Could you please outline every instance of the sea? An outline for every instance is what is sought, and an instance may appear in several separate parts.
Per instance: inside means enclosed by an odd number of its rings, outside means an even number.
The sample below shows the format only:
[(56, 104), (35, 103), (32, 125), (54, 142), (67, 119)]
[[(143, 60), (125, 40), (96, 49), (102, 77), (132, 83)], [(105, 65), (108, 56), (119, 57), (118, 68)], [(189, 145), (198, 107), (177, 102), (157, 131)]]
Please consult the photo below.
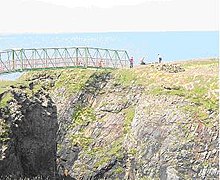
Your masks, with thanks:
[[(163, 57), (163, 61), (167, 62), (185, 60), (197, 59), (214, 58), (219, 57), (219, 31), (184, 31), (178, 32), (172, 31), (174, 32), (118, 32), (96, 33), (62, 33), (58, 34), (54, 33), (48, 34), (36, 34), (32, 33), (18, 34), (0, 34), (0, 51), (8, 49), (31, 48), (63, 47), (74, 47), (79, 46), (104, 48), (117, 49), (122, 49), (127, 51), (130, 57), (134, 57), (134, 63), (139, 64), (141, 59), (148, 63), (157, 61), (157, 55), (159, 54)], [(0, 79), (6, 77), (11, 75), (0, 75)]]

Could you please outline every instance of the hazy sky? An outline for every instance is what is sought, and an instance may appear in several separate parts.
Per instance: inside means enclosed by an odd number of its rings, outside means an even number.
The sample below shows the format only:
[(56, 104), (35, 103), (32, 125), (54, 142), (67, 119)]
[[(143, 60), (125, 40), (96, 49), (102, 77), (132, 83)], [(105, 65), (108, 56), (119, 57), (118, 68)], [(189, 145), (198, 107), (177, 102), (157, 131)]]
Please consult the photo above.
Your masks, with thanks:
[[(38, 0), (40, 1), (49, 3), (59, 5), (73, 8), (76, 7), (89, 7), (94, 6), (102, 8), (107, 8), (116, 6), (121, 5), (136, 5), (144, 2), (148, 0)], [(28, 1), (33, 1), (31, 0), (25, 0)], [(166, 0), (164, 1), (168, 1), (170, 0)]]
[(0, 33), (27, 33), (25, 32), (41, 33), (79, 32), (104, 32), (127, 31), (197, 31), (215, 31), (219, 29), (218, 21), (219, 17), (218, 0), (1, 0), (1, 5), (0, 16), (1, 20), (0, 27)]

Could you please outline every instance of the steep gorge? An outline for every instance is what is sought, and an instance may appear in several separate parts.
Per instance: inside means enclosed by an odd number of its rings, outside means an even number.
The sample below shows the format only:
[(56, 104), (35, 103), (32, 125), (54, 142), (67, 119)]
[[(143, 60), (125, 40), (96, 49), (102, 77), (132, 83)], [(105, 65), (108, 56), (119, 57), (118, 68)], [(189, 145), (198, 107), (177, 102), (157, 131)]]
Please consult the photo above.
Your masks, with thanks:
[(203, 62), (188, 62), (182, 64), (186, 71), (175, 72), (163, 71), (163, 67), (144, 66), (133, 69), (117, 70), (94, 70), (90, 69), (80, 70), (56, 70), (27, 73), (19, 81), (3, 91), (1, 98), (0, 122), (1, 128), (0, 155), (0, 176), (19, 177), (34, 177), (38, 176), (42, 178), (57, 179), (193, 179), (218, 179), (218, 97), (216, 93), (218, 65), (216, 60), (208, 60)]

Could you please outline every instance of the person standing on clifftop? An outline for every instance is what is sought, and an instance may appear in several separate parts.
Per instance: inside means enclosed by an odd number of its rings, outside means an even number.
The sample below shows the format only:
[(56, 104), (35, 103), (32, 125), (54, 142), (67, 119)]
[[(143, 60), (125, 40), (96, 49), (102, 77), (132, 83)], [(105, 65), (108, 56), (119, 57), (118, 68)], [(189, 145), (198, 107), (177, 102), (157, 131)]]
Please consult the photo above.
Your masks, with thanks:
[(144, 61), (145, 57), (144, 56), (141, 60), (140, 65), (145, 65), (146, 63)]
[(133, 57), (131, 57), (130, 62), (130, 68), (133, 68), (133, 64), (134, 62)]
[(161, 63), (162, 61), (162, 57), (159, 53), (158, 55), (158, 62)]

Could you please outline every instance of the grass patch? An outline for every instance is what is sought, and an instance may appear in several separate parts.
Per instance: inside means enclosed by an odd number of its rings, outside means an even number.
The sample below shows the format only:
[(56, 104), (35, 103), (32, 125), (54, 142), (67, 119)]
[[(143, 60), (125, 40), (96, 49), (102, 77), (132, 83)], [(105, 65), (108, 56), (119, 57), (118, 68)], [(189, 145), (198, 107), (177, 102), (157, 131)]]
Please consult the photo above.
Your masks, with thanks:
[[(216, 120), (214, 119), (209, 118), (209, 115), (207, 109), (200, 105), (201, 106), (197, 105), (186, 105), (188, 106), (184, 106), (183, 109), (185, 111), (188, 113), (190, 113), (193, 120), (192, 124), (193, 123), (197, 123), (196, 124), (200, 123), (208, 127), (212, 127)], [(188, 126), (187, 129), (189, 129)]]
[(117, 84), (119, 84), (123, 86), (129, 86), (133, 83), (134, 83), (137, 77), (136, 78), (135, 71), (132, 69), (121, 69), (114, 71), (113, 74), (115, 78)]
[(131, 128), (131, 124), (135, 115), (135, 108), (134, 107), (130, 107), (124, 110), (125, 114), (124, 127), (124, 134), (125, 134), (129, 133)]
[(86, 83), (94, 72), (94, 70), (81, 69), (77, 69), (73, 70), (68, 70), (62, 71), (62, 72), (58, 80), (56, 81), (54, 89), (62, 89), (64, 90), (64, 94), (61, 94), (65, 96), (65, 97), (69, 97), (70, 95), (75, 93), (78, 92), (83, 89)]
[(217, 58), (212, 58), (214, 59), (204, 60), (196, 60), (198, 61), (194, 60), (188, 61), (183, 63), (183, 67), (188, 68), (194, 68), (200, 66), (205, 66), (214, 65), (218, 65), (219, 63)]
[(106, 164), (111, 160), (111, 157), (106, 156), (104, 157), (103, 157), (98, 161), (94, 164), (94, 168), (97, 169), (99, 167), (101, 167)]
[(172, 87), (169, 89), (167, 89), (163, 87), (156, 87), (152, 88), (149, 92), (150, 94), (157, 95), (174, 95), (181, 96), (185, 96), (185, 90), (183, 88), (179, 87)]
[(131, 156), (135, 156), (137, 153), (137, 149), (133, 148), (131, 148), (130, 150), (129, 148), (128, 154), (133, 155)]
[(85, 127), (90, 123), (96, 121), (96, 117), (92, 108), (88, 107), (84, 107), (84, 108), (81, 107), (77, 107), (76, 110), (73, 115), (72, 114), (73, 119), (72, 123), (69, 128), (72, 129), (79, 127), (81, 129), (74, 134), (68, 135), (68, 137), (71, 143), (71, 145), (74, 145), (82, 147), (83, 149), (87, 149), (92, 142), (93, 142), (93, 138), (89, 137), (85, 134)]
[(13, 99), (13, 97), (11, 93), (10, 92), (6, 92), (8, 93), (5, 93), (0, 101), (0, 108), (2, 108), (6, 107), (9, 101)]
[(120, 174), (124, 172), (124, 168), (120, 166), (118, 167), (116, 169), (115, 168), (113, 172), (115, 173), (113, 174)]
[[(73, 94), (82, 90), (85, 85), (85, 84), (90, 77), (95, 71), (94, 69), (61, 69), (59, 70), (51, 70), (37, 71), (29, 72), (23, 75), (20, 79), (20, 80), (24, 82), (28, 82), (35, 81), (33, 92), (37, 92), (39, 90), (43, 87), (49, 91), (50, 92), (58, 91), (57, 95), (60, 96), (70, 97)], [(104, 70), (99, 70), (102, 71)]]
[(16, 81), (12, 81), (0, 80), (0, 94), (6, 91), (10, 86), (18, 84), (18, 82)]

